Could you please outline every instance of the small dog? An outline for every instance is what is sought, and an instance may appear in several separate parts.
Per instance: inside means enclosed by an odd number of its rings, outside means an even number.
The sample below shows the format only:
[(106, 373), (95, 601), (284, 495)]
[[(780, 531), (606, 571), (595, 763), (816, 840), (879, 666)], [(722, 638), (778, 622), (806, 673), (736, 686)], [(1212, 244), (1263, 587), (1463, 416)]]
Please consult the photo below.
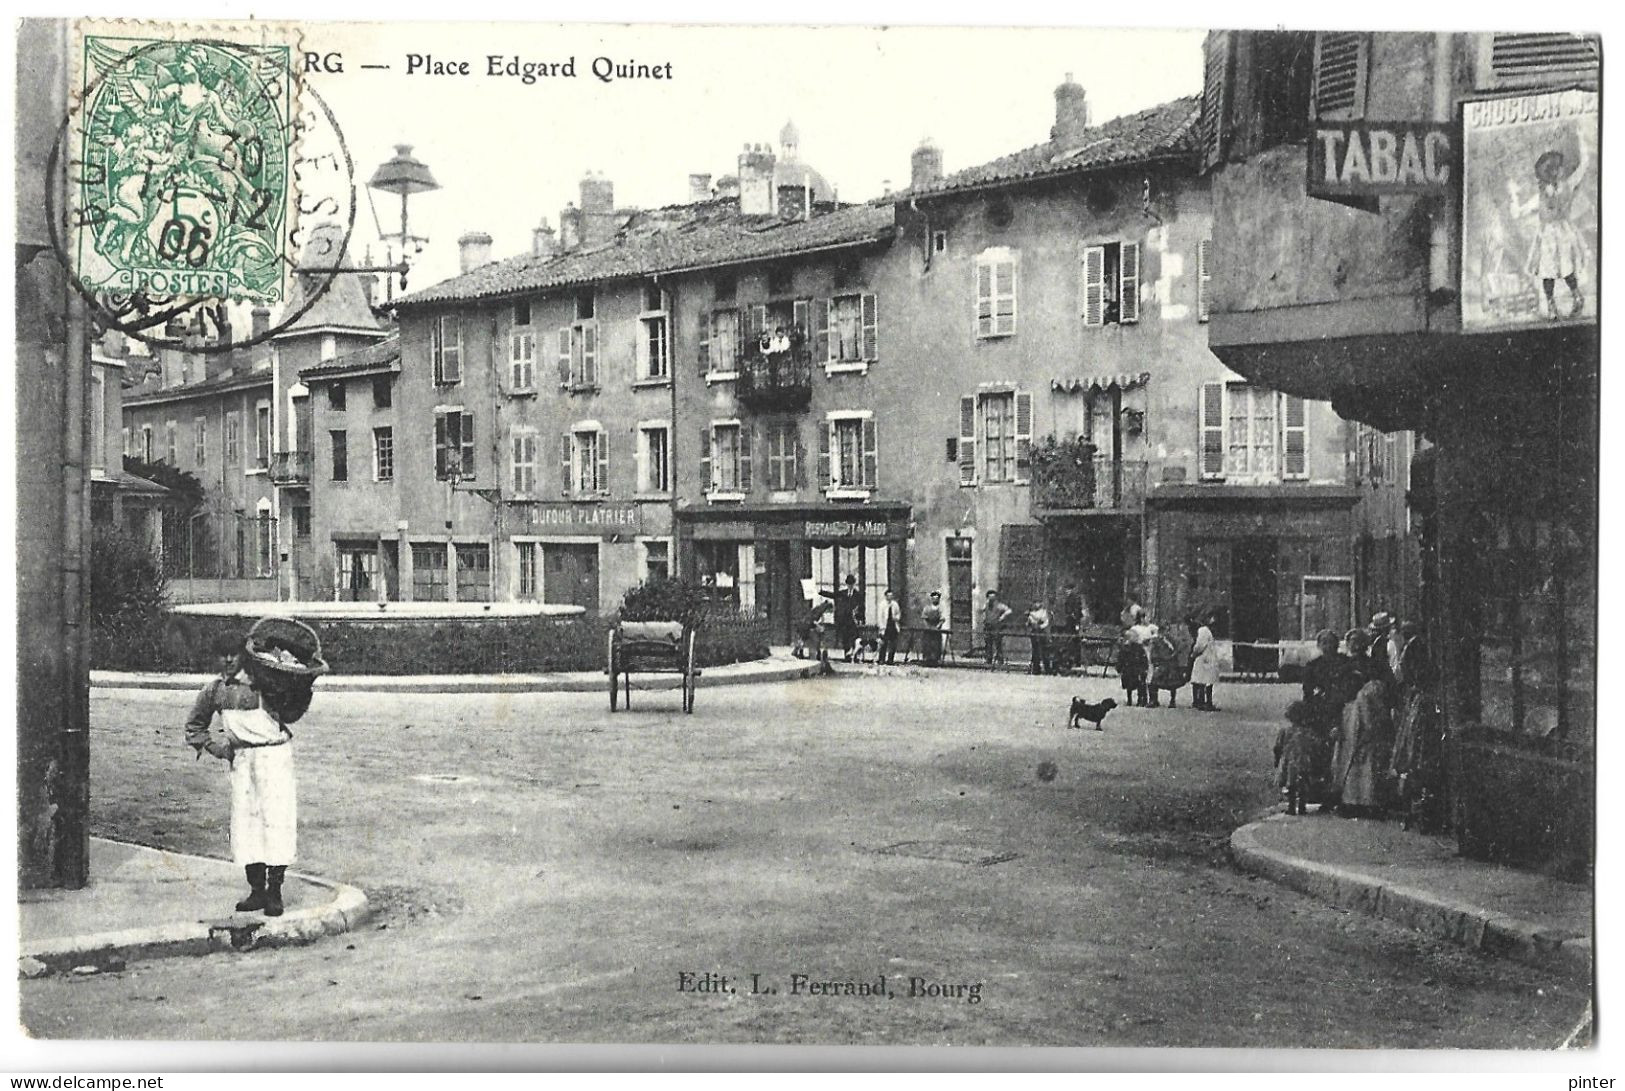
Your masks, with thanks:
[(1082, 728), (1080, 721), (1085, 720), (1094, 724), (1097, 731), (1103, 731), (1103, 722), (1108, 713), (1119, 706), (1114, 699), (1108, 698), (1098, 702), (1089, 702), (1080, 697), (1074, 697), (1071, 702), (1068, 728)]
[(861, 663), (873, 661), (878, 662), (879, 641), (878, 637), (862, 636), (858, 641), (853, 650), (851, 661), (855, 663)]

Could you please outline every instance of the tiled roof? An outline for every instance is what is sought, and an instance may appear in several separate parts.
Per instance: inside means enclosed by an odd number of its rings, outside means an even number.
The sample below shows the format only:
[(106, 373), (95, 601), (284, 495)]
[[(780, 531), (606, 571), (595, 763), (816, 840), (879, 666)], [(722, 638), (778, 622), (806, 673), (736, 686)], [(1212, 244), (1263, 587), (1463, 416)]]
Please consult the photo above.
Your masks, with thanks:
[(543, 259), (528, 255), (490, 264), (408, 295), (395, 302), (404, 309), (448, 302), (478, 300), (603, 281), (767, 259), (823, 249), (856, 245), (888, 237), (895, 221), (891, 206), (862, 205), (843, 208), (804, 220), (786, 220), (769, 216), (742, 216), (731, 198), (637, 214), (616, 240), (594, 249)]
[(202, 397), (221, 392), (270, 384), (273, 377), (271, 368), (240, 370), (235, 367), (200, 382), (163, 387), (147, 383), (126, 389), (123, 396), (124, 406), (131, 406)]
[(301, 369), (299, 373), (301, 379), (324, 378), (386, 369), (397, 370), (400, 357), (400, 342), (398, 333), (392, 333), (387, 339), (320, 363)]
[(887, 195), (887, 203), (944, 193), (1011, 184), (1045, 177), (1096, 170), (1194, 154), (1198, 146), (1199, 97), (1186, 96), (1131, 115), (1123, 116), (1087, 130), (1081, 139), (1040, 144), (945, 176), (930, 184)]

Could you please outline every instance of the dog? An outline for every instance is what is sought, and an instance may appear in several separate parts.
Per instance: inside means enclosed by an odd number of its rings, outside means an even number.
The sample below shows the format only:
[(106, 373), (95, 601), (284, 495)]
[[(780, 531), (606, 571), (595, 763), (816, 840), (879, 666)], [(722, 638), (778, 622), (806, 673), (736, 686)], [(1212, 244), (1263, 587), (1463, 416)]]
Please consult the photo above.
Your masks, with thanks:
[(878, 662), (879, 642), (878, 637), (868, 636), (861, 636), (857, 642), (853, 650), (851, 661), (855, 663)]
[(1080, 721), (1087, 721), (1094, 724), (1097, 731), (1103, 731), (1103, 721), (1110, 711), (1118, 707), (1117, 702), (1111, 697), (1098, 702), (1089, 702), (1080, 697), (1074, 697), (1071, 702), (1068, 728), (1082, 728)]

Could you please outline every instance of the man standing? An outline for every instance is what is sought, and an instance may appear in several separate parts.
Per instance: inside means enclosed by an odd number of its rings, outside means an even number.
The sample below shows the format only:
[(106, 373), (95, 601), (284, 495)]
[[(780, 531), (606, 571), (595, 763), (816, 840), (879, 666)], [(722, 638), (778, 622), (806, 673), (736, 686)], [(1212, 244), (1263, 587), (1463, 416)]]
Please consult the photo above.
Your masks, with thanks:
[(890, 665), (895, 664), (895, 654), (901, 631), (902, 612), (901, 604), (897, 602), (893, 591), (888, 588), (884, 593), (884, 602), (882, 606), (882, 614), (879, 620), (880, 635), (879, 663)]
[(1051, 622), (1049, 612), (1042, 602), (1034, 601), (1027, 615), (1027, 622), (1032, 644), (1030, 672), (1034, 674), (1054, 674), (1051, 649), (1050, 632)]
[(986, 657), (989, 665), (999, 665), (1005, 662), (1003, 647), (1003, 631), (1007, 620), (1013, 612), (1009, 606), (1000, 600), (996, 590), (988, 590), (983, 615), (983, 625), (986, 641)]
[(940, 666), (943, 654), (943, 628), (945, 619), (941, 604), (941, 592), (933, 590), (929, 596), (929, 602), (922, 611), (921, 616), (922, 625), (926, 630), (922, 652), (925, 666)]
[(820, 591), (821, 596), (834, 600), (834, 620), (837, 637), (841, 644), (844, 660), (850, 663), (855, 652), (863, 613), (862, 597), (857, 587), (855, 575), (848, 573), (845, 578), (843, 589), (837, 592)]

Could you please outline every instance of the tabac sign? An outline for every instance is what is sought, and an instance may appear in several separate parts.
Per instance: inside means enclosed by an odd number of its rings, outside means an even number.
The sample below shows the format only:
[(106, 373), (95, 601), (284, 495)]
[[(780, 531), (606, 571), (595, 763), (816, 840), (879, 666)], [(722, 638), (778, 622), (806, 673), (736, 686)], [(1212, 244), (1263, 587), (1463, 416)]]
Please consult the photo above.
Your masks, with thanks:
[(1426, 122), (1322, 122), (1316, 122), (1309, 146), (1308, 191), (1311, 196), (1336, 200), (1404, 194), (1445, 193), (1453, 180), (1455, 155), (1450, 124)]

